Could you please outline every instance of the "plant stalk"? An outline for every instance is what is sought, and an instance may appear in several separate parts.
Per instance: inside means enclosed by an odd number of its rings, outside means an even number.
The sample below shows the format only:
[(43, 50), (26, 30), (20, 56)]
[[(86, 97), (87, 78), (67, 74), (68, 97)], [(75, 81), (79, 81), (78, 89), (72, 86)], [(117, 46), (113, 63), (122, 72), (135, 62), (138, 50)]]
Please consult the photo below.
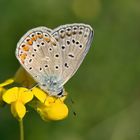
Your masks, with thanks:
[(20, 133), (20, 140), (24, 140), (24, 131), (23, 120), (21, 120), (19, 121)]

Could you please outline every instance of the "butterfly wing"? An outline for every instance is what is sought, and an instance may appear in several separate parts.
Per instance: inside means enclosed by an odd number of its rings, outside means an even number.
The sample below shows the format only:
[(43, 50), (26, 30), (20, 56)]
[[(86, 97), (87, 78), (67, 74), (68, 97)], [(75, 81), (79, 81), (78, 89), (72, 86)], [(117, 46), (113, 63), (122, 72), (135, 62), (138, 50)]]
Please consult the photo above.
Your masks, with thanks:
[(92, 40), (93, 36), (93, 32), (92, 28), (88, 25), (82, 24), (69, 24), (67, 25), (63, 25), (59, 27), (58, 27), (52, 31), (52, 34), (58, 43), (60, 48), (62, 52), (62, 74), (61, 76), (63, 80), (62, 85), (64, 85), (75, 73), (79, 67), (86, 55), (90, 47)]
[(37, 27), (39, 28), (35, 28), (27, 32), (20, 40), (17, 45), (16, 54), (17, 59), (18, 59), (21, 64), (29, 74), (33, 77), (36, 82), (40, 85), (46, 84), (47, 81), (45, 81), (47, 77), (51, 76), (49, 75), (57, 76), (57, 79), (59, 79), (59, 75), (62, 75), (62, 71), (61, 60), (61, 52), (59, 48), (58, 50), (58, 45), (56, 41), (52, 35), (51, 34), (52, 31), (49, 29), (45, 27)]

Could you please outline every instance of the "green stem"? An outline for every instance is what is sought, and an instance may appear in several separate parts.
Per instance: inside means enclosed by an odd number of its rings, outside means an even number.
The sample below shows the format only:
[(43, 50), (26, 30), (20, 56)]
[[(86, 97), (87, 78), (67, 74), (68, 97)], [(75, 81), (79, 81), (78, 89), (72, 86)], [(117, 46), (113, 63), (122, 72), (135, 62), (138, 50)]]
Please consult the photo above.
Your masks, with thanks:
[(23, 120), (21, 120), (19, 121), (20, 131), (20, 140), (24, 140), (24, 131)]

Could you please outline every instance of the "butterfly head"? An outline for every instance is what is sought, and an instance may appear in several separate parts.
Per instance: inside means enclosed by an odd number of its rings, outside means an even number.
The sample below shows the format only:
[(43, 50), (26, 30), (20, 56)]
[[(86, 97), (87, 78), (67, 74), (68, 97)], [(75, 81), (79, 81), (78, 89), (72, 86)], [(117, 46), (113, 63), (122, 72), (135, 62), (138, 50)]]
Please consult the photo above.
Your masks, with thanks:
[(41, 87), (40, 85), (41, 89), (42, 89), (47, 92), (49, 96), (54, 96), (58, 98), (65, 96), (65, 92), (63, 88), (64, 87), (62, 87), (58, 89), (55, 89), (51, 90), (53, 89), (48, 89), (48, 87), (42, 85)]

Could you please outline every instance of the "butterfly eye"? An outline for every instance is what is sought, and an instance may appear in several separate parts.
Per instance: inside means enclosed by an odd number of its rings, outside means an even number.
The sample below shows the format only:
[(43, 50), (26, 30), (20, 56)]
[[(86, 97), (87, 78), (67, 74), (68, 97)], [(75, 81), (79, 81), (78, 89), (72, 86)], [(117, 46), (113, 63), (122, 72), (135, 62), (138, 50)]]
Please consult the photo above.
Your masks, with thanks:
[(61, 96), (63, 93), (63, 89), (56, 95)]

